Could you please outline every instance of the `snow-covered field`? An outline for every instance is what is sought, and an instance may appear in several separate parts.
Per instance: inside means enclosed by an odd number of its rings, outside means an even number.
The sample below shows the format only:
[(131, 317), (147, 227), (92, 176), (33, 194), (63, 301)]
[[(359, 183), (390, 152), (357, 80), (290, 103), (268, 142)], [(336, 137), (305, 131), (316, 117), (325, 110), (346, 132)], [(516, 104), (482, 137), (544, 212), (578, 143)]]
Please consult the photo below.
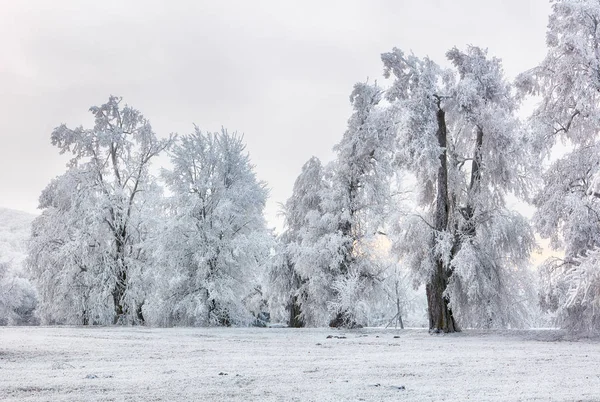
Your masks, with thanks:
[(328, 329), (218, 328), (155, 329), (139, 327), (1, 327), (0, 332), (0, 400), (17, 401), (93, 401), (97, 400), (192, 401), (351, 401), (528, 400), (600, 401), (600, 343), (596, 341), (568, 341), (556, 331), (519, 332), (467, 332), (458, 334), (430, 336), (425, 330), (393, 330), (369, 329), (342, 331)]

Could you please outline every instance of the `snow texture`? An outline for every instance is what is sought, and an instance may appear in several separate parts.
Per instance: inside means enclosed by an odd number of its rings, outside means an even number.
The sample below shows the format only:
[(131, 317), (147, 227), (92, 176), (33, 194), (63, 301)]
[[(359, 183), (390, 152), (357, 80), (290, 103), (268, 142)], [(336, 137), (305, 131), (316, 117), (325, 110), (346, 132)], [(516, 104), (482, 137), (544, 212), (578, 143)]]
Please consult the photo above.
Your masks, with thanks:
[(442, 400), (517, 401), (600, 400), (600, 343), (588, 340), (580, 341), (567, 340), (563, 332), (551, 330), (529, 331), (473, 331), (448, 335), (431, 336), (424, 330), (396, 330), (367, 329), (344, 331), (327, 329), (221, 328), (154, 329), (138, 327), (2, 327), (0, 331), (0, 398), (7, 401), (132, 401), (193, 400), (216, 401), (438, 401)]

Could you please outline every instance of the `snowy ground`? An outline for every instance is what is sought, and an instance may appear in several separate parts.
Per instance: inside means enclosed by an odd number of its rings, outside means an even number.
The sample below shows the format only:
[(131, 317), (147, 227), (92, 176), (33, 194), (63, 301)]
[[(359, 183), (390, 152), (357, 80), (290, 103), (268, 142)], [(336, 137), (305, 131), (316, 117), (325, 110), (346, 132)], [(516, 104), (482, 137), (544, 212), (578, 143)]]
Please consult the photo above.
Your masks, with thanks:
[(188, 329), (33, 327), (0, 327), (0, 400), (17, 401), (89, 401), (100, 400), (189, 401), (347, 401), (532, 400), (600, 401), (600, 343), (596, 341), (566, 341), (561, 334), (553, 331), (523, 332), (467, 332), (459, 334), (430, 336), (425, 330), (392, 330), (370, 329), (343, 331), (324, 329)]

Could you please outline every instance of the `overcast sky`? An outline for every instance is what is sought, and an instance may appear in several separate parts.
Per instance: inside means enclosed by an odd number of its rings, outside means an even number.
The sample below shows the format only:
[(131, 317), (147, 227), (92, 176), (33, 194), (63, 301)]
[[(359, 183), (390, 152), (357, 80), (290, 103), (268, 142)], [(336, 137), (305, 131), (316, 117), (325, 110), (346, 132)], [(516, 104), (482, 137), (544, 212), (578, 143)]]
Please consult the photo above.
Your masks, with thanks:
[(278, 204), (287, 198), (304, 162), (314, 155), (327, 162), (333, 158), (331, 148), (342, 136), (350, 113), (349, 96), (354, 82), (380, 78), (382, 70), (380, 55), (395, 46), (444, 63), (444, 52), (453, 46), (475, 45), (489, 48), (491, 54), (502, 58), (509, 78), (535, 65), (545, 55), (545, 33), (550, 6), (547, 0), (475, 0), (249, 1), (192, 0), (188, 1), (130, 1), (0, 0), (0, 206), (35, 213), (39, 194), (52, 178), (64, 172), (66, 159), (50, 145), (50, 132), (60, 124), (92, 126), (92, 118), (87, 108), (106, 102), (109, 94), (118, 95), (149, 118), (158, 135), (192, 132), (194, 123), (204, 130), (217, 131), (221, 126), (243, 133), (259, 178), (268, 182), (272, 194), (266, 213), (271, 227), (277, 225)]

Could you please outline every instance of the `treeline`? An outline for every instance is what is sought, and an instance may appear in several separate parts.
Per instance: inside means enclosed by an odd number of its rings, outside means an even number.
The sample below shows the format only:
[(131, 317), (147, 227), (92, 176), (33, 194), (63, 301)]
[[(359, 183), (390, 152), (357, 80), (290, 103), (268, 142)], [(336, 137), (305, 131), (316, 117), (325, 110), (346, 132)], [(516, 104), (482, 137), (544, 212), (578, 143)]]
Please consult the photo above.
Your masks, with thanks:
[[(27, 265), (39, 294), (37, 314), (44, 323), (190, 325), (249, 325), (263, 318), (263, 312), (285, 312), (289, 326), (358, 326), (372, 323), (373, 316), (391, 309), (399, 322), (408, 305), (408, 287), (425, 287), (430, 331), (454, 332), (463, 327), (516, 327), (529, 325), (538, 305), (554, 314), (561, 326), (579, 331), (600, 332), (600, 250), (599, 164), (600, 76), (599, 32), (600, 4), (591, 0), (561, 0), (553, 2), (547, 37), (548, 55), (539, 65), (508, 82), (500, 61), (480, 47), (452, 48), (446, 53), (449, 69), (427, 57), (420, 57), (395, 48), (381, 56), (386, 84), (357, 83), (349, 96), (353, 109), (346, 132), (335, 147), (336, 159), (325, 166), (315, 157), (306, 162), (283, 209), (286, 230), (276, 237), (266, 228), (263, 211), (268, 194), (267, 185), (257, 179), (241, 137), (226, 130), (208, 134), (197, 128), (191, 134), (159, 140), (142, 114), (112, 96), (106, 104), (91, 108), (96, 124), (90, 129), (59, 126), (50, 137), (61, 153), (73, 155), (66, 172), (49, 184), (40, 197), (41, 216), (34, 221)], [(564, 251), (564, 258), (547, 260), (540, 268), (541, 286), (537, 288), (529, 266), (536, 233)], [(507, 196), (533, 203), (537, 209), (532, 222), (507, 206)], [(148, 167), (160, 153), (168, 153), (172, 164), (154, 177)], [(522, 101), (533, 96), (538, 104), (527, 120), (517, 117)], [(560, 158), (548, 159), (557, 142), (569, 150)]]

